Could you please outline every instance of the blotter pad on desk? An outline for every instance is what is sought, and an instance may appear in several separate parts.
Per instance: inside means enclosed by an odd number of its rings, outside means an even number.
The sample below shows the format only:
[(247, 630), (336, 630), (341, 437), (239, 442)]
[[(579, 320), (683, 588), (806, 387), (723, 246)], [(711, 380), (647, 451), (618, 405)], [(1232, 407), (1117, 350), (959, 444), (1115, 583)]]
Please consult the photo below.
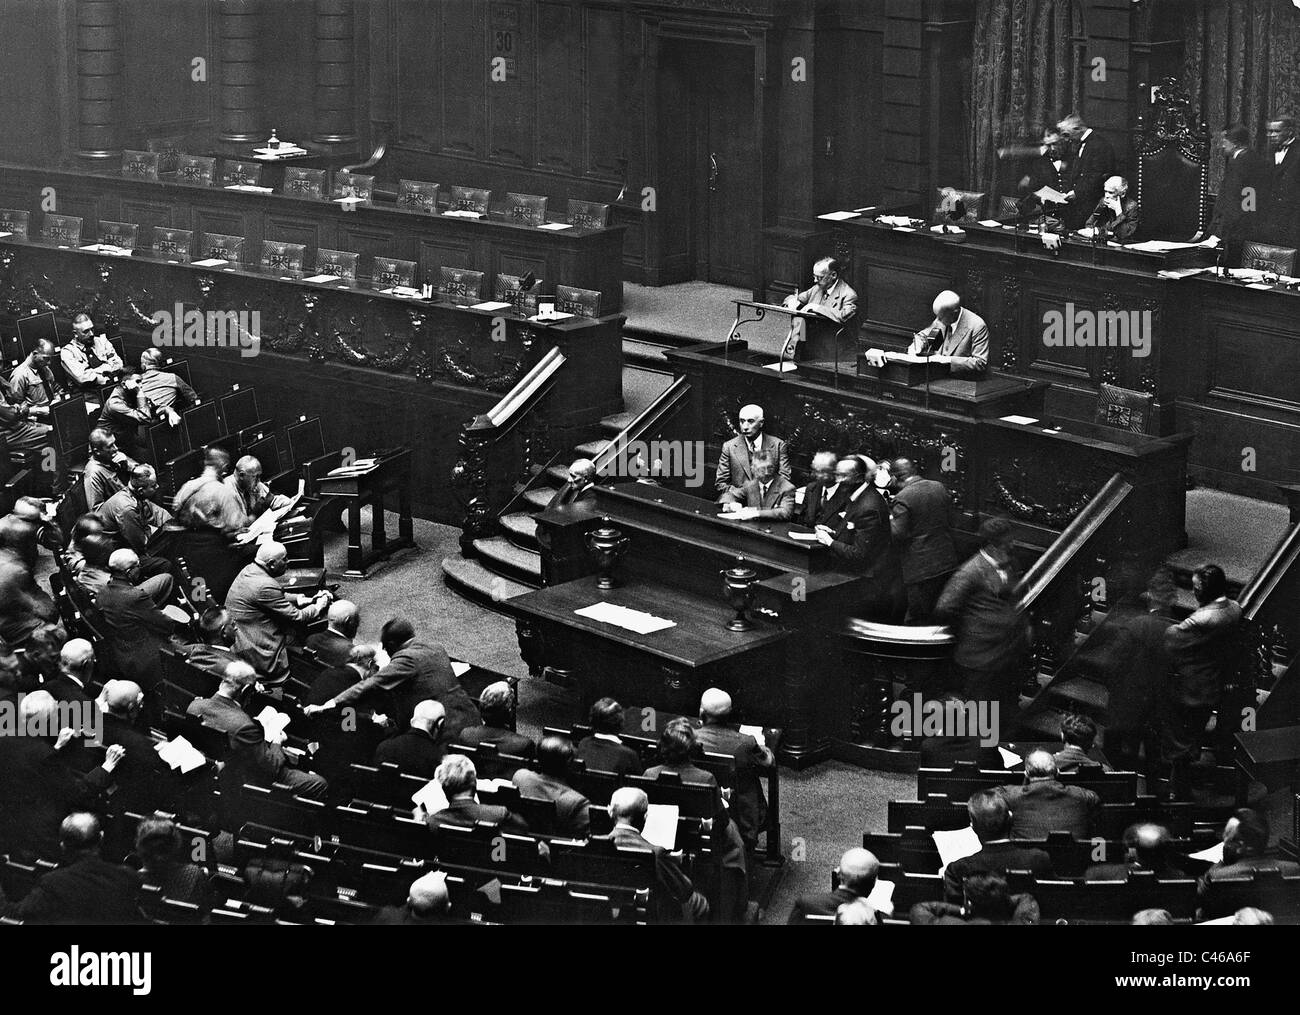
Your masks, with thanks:
[(677, 626), (674, 622), (655, 617), (651, 614), (604, 602), (573, 611), (577, 615), (629, 630), (639, 634), (649, 634)]

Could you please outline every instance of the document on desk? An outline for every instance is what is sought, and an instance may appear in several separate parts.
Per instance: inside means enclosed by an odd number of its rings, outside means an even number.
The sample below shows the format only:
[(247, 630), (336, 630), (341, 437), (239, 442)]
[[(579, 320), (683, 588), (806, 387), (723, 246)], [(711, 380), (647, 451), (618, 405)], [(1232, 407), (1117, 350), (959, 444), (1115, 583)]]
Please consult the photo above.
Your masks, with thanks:
[(551, 222), (540, 225), (538, 228), (543, 230), (554, 231), (558, 231), (573, 228), (572, 224), (568, 223)]
[(647, 613), (608, 603), (602, 601), (591, 606), (573, 611), (577, 615), (632, 631), (639, 634), (649, 634), (677, 626), (674, 622), (656, 617)]
[(674, 850), (679, 812), (678, 805), (656, 804), (649, 804), (642, 836), (651, 844), (669, 851)]
[(877, 880), (867, 898), (868, 904), (878, 912), (890, 917), (894, 911), (892, 899), (895, 887), (893, 882), (885, 880)]
[(209, 258), (192, 262), (193, 266), (208, 267), (214, 267), (223, 266), (229, 264), (228, 260), (217, 258)]
[(308, 277), (302, 280), (313, 283), (334, 283), (342, 280), (341, 276), (337, 276), (328, 274), (320, 274)]
[(1127, 249), (1157, 253), (1188, 249), (1200, 246), (1196, 243), (1158, 240), (1148, 240), (1126, 245)]
[(1017, 754), (999, 745), (998, 750), (1002, 759), (1004, 768), (1009, 769), (1013, 768), (1022, 762), (1023, 758)]
[(1204, 267), (1198, 268), (1190, 268), (1161, 270), (1157, 272), (1158, 276), (1166, 279), (1177, 280), (1201, 274), (1212, 269)]
[(289, 515), (297, 506), (303, 495), (303, 485), (300, 480), (300, 488), (297, 494), (285, 505), (279, 508), (268, 508), (254, 521), (250, 524), (246, 532), (240, 535), (235, 541), (245, 544), (273, 534), (276, 526), (281, 519)]
[(83, 246), (79, 249), (86, 252), (93, 252), (117, 256), (131, 256), (132, 250), (109, 244), (97, 243), (92, 245)]
[(432, 779), (412, 795), (411, 800), (426, 813), (431, 814), (444, 810), (449, 806), (449, 802), (441, 785), (437, 779)]
[(997, 220), (991, 219), (987, 219), (985, 220), (981, 220), (977, 223), (983, 226), (993, 228), (999, 228), (1004, 224)]
[(860, 217), (860, 213), (855, 211), (836, 211), (819, 215), (818, 218), (822, 220), (833, 221), (843, 221), (855, 218)]
[(469, 309), (485, 311), (495, 311), (505, 309), (512, 307), (511, 303), (499, 301), (488, 301), (473, 305)]
[(815, 532), (803, 532), (789, 531), (788, 535), (792, 539), (803, 542), (815, 542), (817, 539)]
[(972, 827), (966, 825), (964, 829), (932, 832), (932, 836), (941, 859), (941, 864), (945, 867), (954, 861), (978, 853), (983, 846)]
[(1020, 415), (1009, 415), (1000, 418), (1000, 420), (1021, 425), (1030, 425), (1039, 421), (1038, 419)]
[(247, 192), (268, 194), (274, 192), (272, 187), (245, 184), (233, 184), (227, 186), (223, 189)]
[(450, 210), (442, 212), (443, 217), (453, 217), (479, 219), (484, 217), (482, 213), (462, 209), (460, 210)]

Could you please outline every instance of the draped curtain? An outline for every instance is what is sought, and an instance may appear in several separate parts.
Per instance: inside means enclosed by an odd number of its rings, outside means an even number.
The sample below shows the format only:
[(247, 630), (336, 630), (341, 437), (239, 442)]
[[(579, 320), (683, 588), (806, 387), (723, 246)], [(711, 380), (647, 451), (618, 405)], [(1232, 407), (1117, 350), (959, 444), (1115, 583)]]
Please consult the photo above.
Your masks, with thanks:
[(1075, 109), (1082, 92), (1082, 71), (1078, 64), (1071, 38), (1083, 32), (1077, 0), (977, 0), (971, 69), (966, 105), (968, 176), (972, 188), (990, 194), (989, 210), (996, 211), (999, 174), (998, 147), (1040, 139), (1043, 129)]

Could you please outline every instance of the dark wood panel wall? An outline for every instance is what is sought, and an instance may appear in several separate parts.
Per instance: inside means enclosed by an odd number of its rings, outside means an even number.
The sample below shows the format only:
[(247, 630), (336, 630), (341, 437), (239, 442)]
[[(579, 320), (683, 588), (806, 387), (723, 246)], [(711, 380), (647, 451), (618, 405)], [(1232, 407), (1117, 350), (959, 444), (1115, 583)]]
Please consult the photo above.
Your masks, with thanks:
[[(748, 109), (731, 124), (737, 143), (751, 150), (743, 201), (723, 202), (723, 228), (755, 255), (738, 258), (756, 292), (777, 295), (806, 280), (811, 260), (826, 250), (816, 213), (839, 207), (928, 203), (934, 186), (964, 180), (960, 93), (968, 67), (976, 0), (231, 0), (0, 0), (0, 51), (9, 93), (0, 110), (0, 159), (38, 162), (111, 158), (153, 136), (181, 134), (193, 150), (243, 150), (275, 126), (283, 137), (325, 145), (345, 157), (387, 140), (390, 164), (405, 176), (548, 195), (559, 209), (569, 197), (613, 203), (616, 222), (626, 225), (624, 276), (655, 285), (698, 273), (700, 255), (672, 211), (700, 214), (687, 199), (708, 175), (707, 154), (673, 152), (687, 106), (706, 105), (729, 84), (719, 67), (746, 79)], [(1149, 97), (1149, 83), (1178, 65), (1181, 15), (1174, 1), (1078, 0), (1084, 31), (1075, 44), (1079, 60), (1106, 59), (1105, 77), (1084, 74), (1083, 109), (1123, 152)], [(706, 66), (678, 83), (692, 102), (668, 101), (685, 43)], [(496, 57), (504, 59), (504, 80), (492, 79)], [(643, 209), (652, 187), (657, 210)]]

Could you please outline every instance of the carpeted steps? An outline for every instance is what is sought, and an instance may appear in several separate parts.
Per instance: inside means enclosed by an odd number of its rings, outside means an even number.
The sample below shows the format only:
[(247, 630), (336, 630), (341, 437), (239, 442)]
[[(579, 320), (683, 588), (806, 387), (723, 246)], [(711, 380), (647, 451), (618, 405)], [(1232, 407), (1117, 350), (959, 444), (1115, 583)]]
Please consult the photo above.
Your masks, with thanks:
[(539, 588), (541, 582), (541, 557), (538, 551), (521, 548), (502, 535), (473, 540), (474, 550), (486, 568), (495, 573), (524, 584)]
[(511, 542), (523, 549), (535, 552), (539, 549), (536, 534), (537, 524), (534, 516), (521, 512), (513, 512), (501, 516), (500, 521), (503, 533)]

